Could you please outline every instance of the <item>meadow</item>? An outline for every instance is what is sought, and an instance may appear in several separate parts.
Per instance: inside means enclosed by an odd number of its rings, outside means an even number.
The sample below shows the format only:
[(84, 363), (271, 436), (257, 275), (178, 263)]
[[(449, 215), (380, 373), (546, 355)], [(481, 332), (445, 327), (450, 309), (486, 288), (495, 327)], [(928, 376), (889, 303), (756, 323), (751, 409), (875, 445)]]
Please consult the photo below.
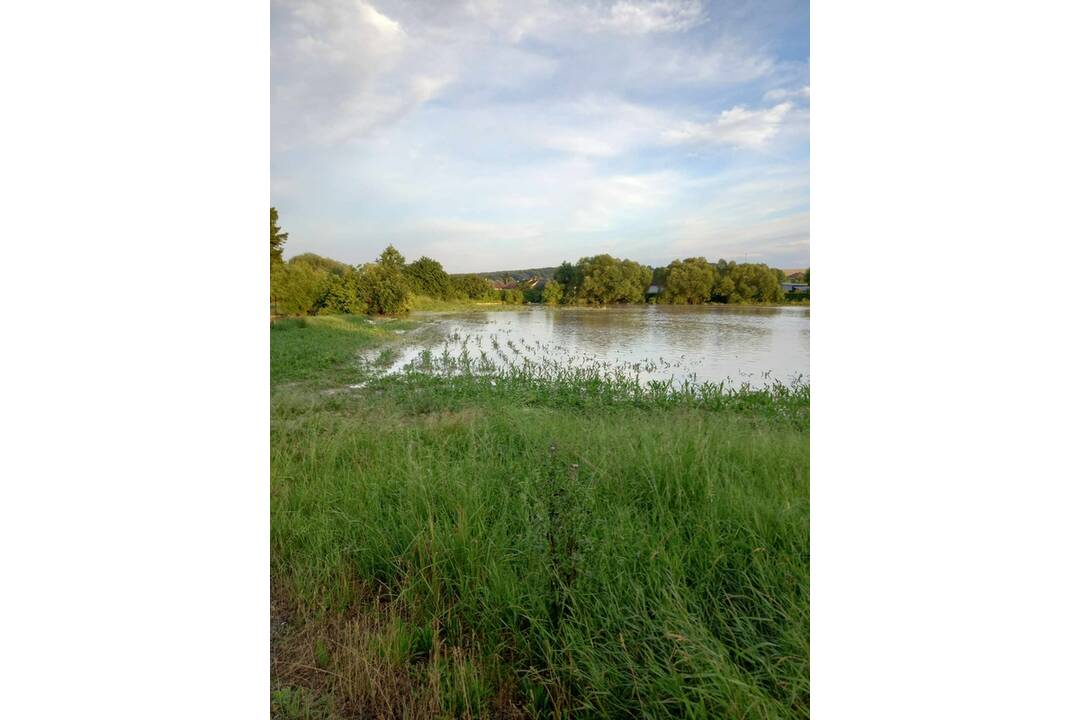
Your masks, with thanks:
[(425, 357), (402, 373), (386, 374), (405, 338), (428, 330), (417, 321), (331, 316), (279, 320), (271, 326), (271, 456), (272, 710), (278, 718), (415, 717), (530, 718), (803, 718), (809, 716), (809, 386), (776, 384), (764, 389), (645, 384), (588, 367), (504, 368), (481, 366), (470, 356)]

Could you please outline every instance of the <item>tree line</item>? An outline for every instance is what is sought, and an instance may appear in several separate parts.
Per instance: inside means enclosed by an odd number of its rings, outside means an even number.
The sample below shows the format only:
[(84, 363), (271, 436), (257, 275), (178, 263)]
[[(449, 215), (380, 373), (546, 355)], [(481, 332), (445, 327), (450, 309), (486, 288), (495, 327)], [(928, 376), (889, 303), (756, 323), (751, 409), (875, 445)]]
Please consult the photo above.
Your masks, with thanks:
[[(491, 281), (478, 275), (449, 275), (437, 260), (424, 256), (410, 263), (392, 245), (387, 247), (374, 262), (353, 266), (307, 252), (284, 261), (283, 248), (288, 236), (279, 226), (277, 209), (271, 207), (271, 302), (276, 315), (361, 313), (387, 315), (407, 313), (417, 295), (442, 300), (493, 302), (596, 305), (626, 303), (698, 304), (708, 302), (745, 303), (775, 303), (786, 299), (781, 283), (788, 281), (783, 271), (761, 264), (728, 262), (722, 259), (713, 264), (703, 257), (676, 260), (666, 266), (654, 268), (606, 254), (584, 257), (575, 263), (563, 262), (544, 285), (522, 281), (515, 287), (497, 288)], [(809, 281), (809, 268), (797, 280)]]

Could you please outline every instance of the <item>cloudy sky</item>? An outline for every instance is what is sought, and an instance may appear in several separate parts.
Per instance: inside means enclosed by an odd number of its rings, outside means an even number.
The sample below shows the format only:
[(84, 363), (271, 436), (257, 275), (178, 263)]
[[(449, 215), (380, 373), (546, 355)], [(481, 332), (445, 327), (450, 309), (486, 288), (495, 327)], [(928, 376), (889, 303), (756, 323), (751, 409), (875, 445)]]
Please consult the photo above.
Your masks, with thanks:
[(391, 242), (411, 260), (424, 253), (441, 261), (449, 272), (498, 270), (552, 265), (603, 251), (656, 266), (687, 255), (763, 262), (789, 269), (809, 262), (809, 9), (806, 1), (605, 0), (566, 2), (545, 0), (274, 0), (271, 15), (272, 199), (290, 236), (285, 255), (314, 252), (354, 264), (372, 259)]

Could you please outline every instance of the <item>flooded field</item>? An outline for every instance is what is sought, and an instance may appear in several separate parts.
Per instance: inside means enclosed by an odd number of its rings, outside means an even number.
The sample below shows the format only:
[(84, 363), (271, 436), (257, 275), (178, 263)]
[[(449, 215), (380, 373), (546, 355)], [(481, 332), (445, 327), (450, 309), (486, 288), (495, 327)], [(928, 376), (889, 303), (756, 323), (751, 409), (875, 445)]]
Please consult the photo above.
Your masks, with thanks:
[(635, 378), (642, 384), (653, 381), (671, 381), (675, 384), (723, 383), (727, 386), (763, 386), (776, 382), (809, 381), (809, 307), (702, 306), (634, 306), (599, 308), (556, 308), (530, 307), (509, 311), (433, 314), (415, 314), (426, 326), (406, 339), (405, 346), (390, 367), (389, 372), (409, 370), (490, 372), (525, 370), (542, 375), (579, 370)]

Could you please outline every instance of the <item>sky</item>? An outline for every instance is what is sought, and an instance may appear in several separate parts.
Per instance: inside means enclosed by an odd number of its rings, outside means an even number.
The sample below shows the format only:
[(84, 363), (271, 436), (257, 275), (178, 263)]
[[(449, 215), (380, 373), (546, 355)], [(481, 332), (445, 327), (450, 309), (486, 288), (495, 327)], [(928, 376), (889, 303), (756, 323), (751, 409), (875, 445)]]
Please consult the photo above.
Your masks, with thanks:
[(410, 261), (424, 254), (440, 261), (449, 272), (478, 272), (549, 266), (603, 252), (655, 266), (688, 256), (765, 263), (786, 269), (809, 265), (809, 6), (807, 1), (604, 0), (569, 2), (534, 0), (273, 0), (271, 11), (271, 199), (289, 236), (284, 255), (312, 252), (353, 264), (372, 261), (387, 244), (394, 244)]

